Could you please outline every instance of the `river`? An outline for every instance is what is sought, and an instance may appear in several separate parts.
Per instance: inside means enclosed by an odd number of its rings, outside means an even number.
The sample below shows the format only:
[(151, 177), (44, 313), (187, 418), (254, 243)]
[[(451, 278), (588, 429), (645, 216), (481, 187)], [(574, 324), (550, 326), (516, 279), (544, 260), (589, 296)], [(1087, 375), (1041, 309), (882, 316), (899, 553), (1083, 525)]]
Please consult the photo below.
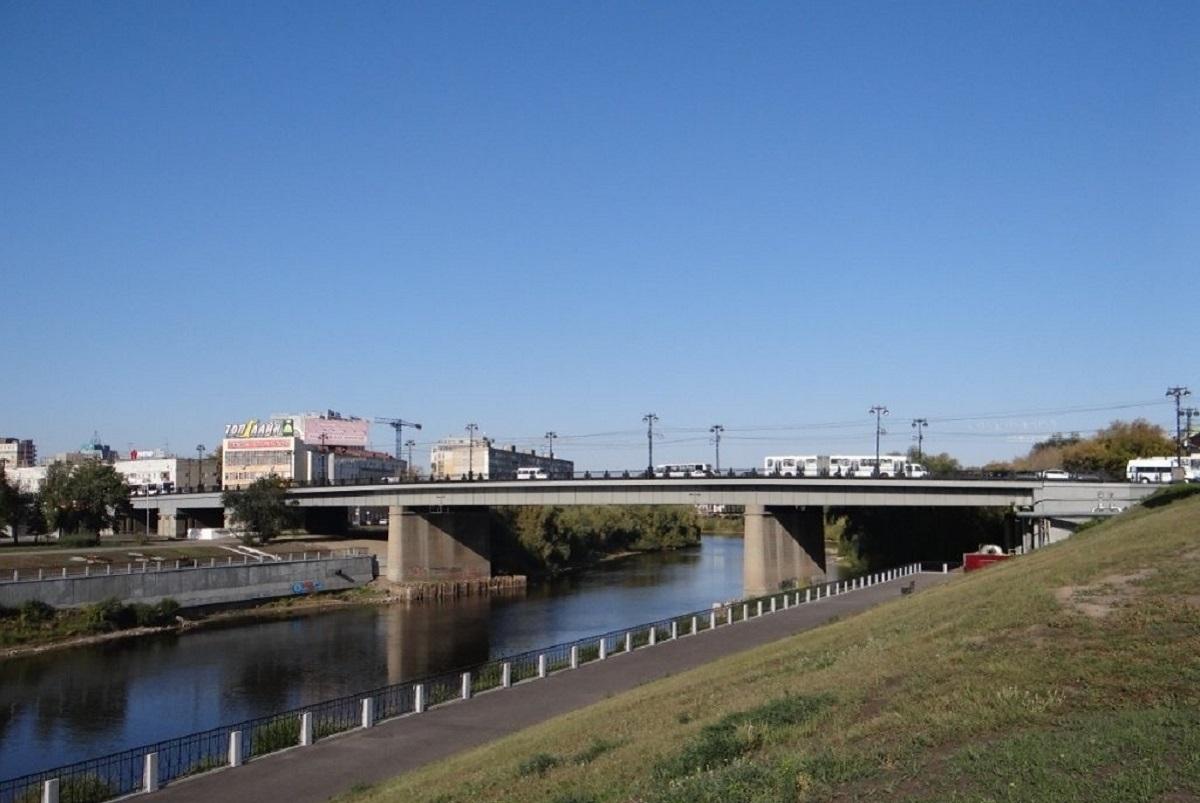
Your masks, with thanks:
[(357, 607), (283, 620), (124, 640), (0, 661), (0, 778), (7, 778), (385, 685), (474, 664), (507, 654), (596, 634), (709, 606), (712, 602), (739, 598), (742, 593), (742, 539), (704, 535), (701, 546), (673, 552), (637, 555), (604, 563), (509, 598), (473, 598), (437, 603)]

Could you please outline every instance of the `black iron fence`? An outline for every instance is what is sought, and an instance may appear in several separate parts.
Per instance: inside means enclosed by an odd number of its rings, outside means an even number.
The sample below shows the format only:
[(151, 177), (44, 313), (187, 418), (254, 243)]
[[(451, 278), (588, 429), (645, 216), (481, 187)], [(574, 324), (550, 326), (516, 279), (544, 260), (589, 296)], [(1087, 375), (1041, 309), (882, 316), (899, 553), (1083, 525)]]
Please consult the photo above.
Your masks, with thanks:
[(501, 657), (488, 662), (408, 682), (376, 688), (266, 716), (150, 744), (0, 782), (0, 803), (35, 803), (42, 800), (47, 781), (56, 788), (58, 803), (96, 803), (156, 788), (198, 773), (230, 766), (382, 721), (593, 662), (793, 607), (869, 587), (923, 571), (945, 572), (956, 564), (917, 563), (852, 579), (784, 589), (764, 596), (732, 601), (623, 629)]

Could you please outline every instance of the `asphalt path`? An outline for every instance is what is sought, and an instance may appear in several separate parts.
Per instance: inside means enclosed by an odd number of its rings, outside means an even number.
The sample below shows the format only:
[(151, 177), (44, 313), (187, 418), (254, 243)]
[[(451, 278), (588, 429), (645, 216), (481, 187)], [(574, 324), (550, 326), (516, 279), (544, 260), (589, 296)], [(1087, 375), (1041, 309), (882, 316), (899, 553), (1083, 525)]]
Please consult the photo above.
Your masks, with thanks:
[(921, 574), (816, 601), (647, 647), (520, 684), (402, 717), (255, 760), (237, 768), (216, 771), (176, 782), (149, 796), (152, 800), (174, 803), (283, 800), (289, 803), (320, 803), (359, 784), (372, 784), (481, 745), (644, 684), (692, 669), (720, 658), (774, 642), (900, 597), (900, 587), (915, 579), (917, 591), (947, 581), (947, 574)]

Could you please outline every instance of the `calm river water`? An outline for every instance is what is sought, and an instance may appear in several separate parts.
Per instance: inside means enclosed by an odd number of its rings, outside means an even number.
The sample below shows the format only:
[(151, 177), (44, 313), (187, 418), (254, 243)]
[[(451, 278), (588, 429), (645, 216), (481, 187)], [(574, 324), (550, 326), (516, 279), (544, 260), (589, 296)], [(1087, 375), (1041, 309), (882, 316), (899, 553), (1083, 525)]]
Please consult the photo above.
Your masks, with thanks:
[(742, 596), (742, 539), (705, 536), (700, 547), (670, 553), (643, 555), (613, 561), (514, 597), (356, 608), (288, 620), (137, 639), (0, 662), (0, 779), (11, 777), (274, 712), (481, 662), (490, 658), (570, 640), (709, 606), (713, 602)]

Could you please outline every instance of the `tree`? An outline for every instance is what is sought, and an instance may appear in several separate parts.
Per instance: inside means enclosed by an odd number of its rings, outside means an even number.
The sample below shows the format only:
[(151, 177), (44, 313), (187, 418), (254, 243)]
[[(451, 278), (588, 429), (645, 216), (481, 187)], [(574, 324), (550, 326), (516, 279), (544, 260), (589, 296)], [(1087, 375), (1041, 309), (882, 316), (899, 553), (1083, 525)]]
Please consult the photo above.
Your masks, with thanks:
[(926, 453), (918, 454), (916, 447), (910, 447), (907, 456), (908, 461), (918, 463), (924, 466), (932, 476), (940, 476), (952, 474), (961, 471), (961, 465), (957, 459), (945, 452), (936, 454)]
[(1113, 479), (1124, 477), (1127, 461), (1139, 457), (1168, 456), (1175, 454), (1175, 443), (1162, 428), (1143, 419), (1137, 419), (1131, 422), (1115, 421), (1089, 438), (1081, 438), (1077, 432), (1067, 436), (1055, 434), (1045, 441), (1034, 444), (1028, 455), (1013, 461), (1014, 468), (1019, 471), (1036, 471), (1059, 468), (1078, 473), (1093, 473)]
[(84, 532), (98, 534), (131, 509), (128, 501), (129, 489), (124, 479), (112, 466), (91, 460), (73, 466), (61, 463), (54, 464), (49, 467), (40, 498), (42, 511), (49, 526), (67, 533)]
[(265, 544), (279, 535), (284, 529), (293, 525), (296, 520), (295, 510), (287, 502), (287, 483), (279, 477), (271, 476), (258, 479), (245, 488), (226, 490), (222, 496), (223, 504), (237, 522), (245, 526), (246, 530), (241, 535), (243, 541), (248, 544), (256, 543)]
[(11, 525), (15, 544), (17, 539), (17, 524), (19, 500), (19, 493), (15, 487), (8, 482), (5, 471), (4, 464), (0, 462), (0, 531)]

